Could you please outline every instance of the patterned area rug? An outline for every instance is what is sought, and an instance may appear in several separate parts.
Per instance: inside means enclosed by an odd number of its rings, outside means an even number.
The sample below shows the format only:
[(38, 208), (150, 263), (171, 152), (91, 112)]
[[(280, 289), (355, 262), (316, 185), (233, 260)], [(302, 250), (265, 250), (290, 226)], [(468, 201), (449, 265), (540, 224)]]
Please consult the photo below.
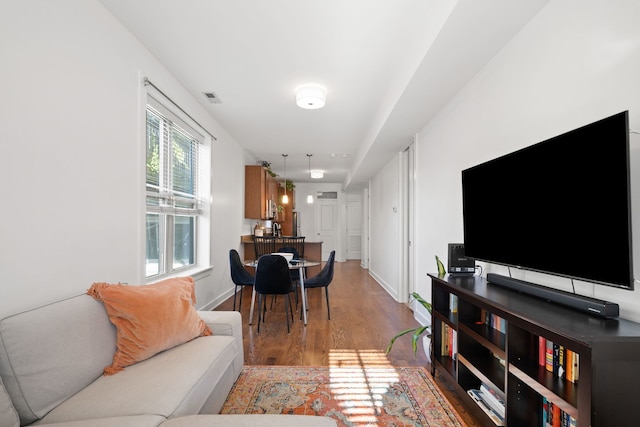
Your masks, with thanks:
[(464, 423), (440, 391), (426, 370), (418, 367), (367, 366), (307, 367), (245, 366), (221, 410), (222, 414), (248, 414), (252, 413), (322, 415), (335, 419), (339, 426), (401, 426), (464, 427)]

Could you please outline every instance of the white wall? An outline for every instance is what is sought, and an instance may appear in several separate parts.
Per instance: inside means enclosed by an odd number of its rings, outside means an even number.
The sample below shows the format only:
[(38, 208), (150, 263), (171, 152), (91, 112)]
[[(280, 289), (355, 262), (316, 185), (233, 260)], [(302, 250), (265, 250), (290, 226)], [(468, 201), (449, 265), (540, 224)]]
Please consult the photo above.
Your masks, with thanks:
[(0, 16), (0, 92), (2, 101), (0, 105), (2, 206), (0, 212), (0, 317), (60, 298), (85, 292), (94, 281), (144, 283), (144, 156), (141, 76), (147, 76), (218, 138), (212, 149), (213, 184), (212, 227), (214, 231), (211, 250), (214, 272), (197, 283), (198, 307), (213, 306), (232, 290), (228, 270), (228, 249), (239, 248), (239, 236), (250, 227), (243, 221), (244, 152), (154, 57), (97, 2), (92, 0), (31, 1), (4, 2)]
[[(447, 242), (463, 241), (460, 175), (461, 170), (624, 110), (630, 110), (630, 128), (640, 129), (640, 27), (636, 19), (640, 14), (640, 2), (633, 0), (620, 0), (604, 2), (597, 0), (568, 0), (549, 3), (437, 117), (419, 132), (417, 152), (417, 273), (417, 290), (423, 295), (430, 295), (430, 284), (426, 274), (435, 271), (434, 254), (446, 260)], [(637, 291), (628, 291), (576, 281), (576, 292), (619, 303), (622, 316), (640, 322), (640, 284), (636, 281)], [(631, 134), (634, 267), (636, 278), (640, 273), (640, 135)], [(520, 272), (512, 270), (515, 277), (567, 290), (570, 286), (570, 280), (541, 274)], [(606, 208), (606, 200), (594, 200), (594, 208)], [(489, 266), (488, 271), (507, 273), (505, 267)]]
[(400, 154), (396, 154), (370, 182), (370, 213), (370, 237), (369, 270), (372, 277), (396, 299), (400, 299), (400, 284), (401, 230), (400, 181)]

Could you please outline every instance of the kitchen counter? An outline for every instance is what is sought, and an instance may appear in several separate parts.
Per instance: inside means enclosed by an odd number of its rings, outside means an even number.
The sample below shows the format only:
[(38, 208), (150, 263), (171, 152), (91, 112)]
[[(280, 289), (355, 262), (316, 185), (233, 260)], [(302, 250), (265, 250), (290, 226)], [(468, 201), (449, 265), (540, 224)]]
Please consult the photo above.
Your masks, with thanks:
[[(322, 242), (305, 241), (304, 252), (305, 259), (312, 261), (321, 261), (322, 255)], [(255, 259), (255, 251), (253, 243), (253, 235), (243, 235), (241, 238), (243, 253), (241, 257), (246, 260), (251, 260)], [(307, 268), (307, 277), (311, 277), (319, 273), (323, 265), (312, 267)], [(252, 270), (251, 266), (246, 269)], [(278, 242), (278, 238), (276, 238), (276, 243)]]

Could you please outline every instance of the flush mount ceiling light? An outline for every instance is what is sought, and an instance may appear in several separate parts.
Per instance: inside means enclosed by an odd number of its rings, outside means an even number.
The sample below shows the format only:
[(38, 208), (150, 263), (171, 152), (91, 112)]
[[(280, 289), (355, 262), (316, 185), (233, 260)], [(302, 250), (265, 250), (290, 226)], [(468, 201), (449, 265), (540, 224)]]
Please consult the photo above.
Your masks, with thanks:
[(324, 107), (326, 91), (324, 87), (313, 84), (309, 84), (298, 87), (296, 90), (296, 103), (300, 108), (307, 109), (318, 109)]
[(310, 173), (311, 178), (315, 179), (319, 179), (323, 178), (324, 174), (323, 170), (311, 170)]

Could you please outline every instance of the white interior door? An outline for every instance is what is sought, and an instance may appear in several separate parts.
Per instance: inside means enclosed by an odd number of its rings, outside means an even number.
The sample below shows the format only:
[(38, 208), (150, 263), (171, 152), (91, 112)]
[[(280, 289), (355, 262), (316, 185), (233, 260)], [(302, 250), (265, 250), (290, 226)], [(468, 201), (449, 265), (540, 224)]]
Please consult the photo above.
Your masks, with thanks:
[(336, 199), (322, 199), (318, 198), (316, 204), (316, 214), (317, 224), (316, 228), (318, 237), (318, 240), (323, 242), (322, 247), (322, 260), (325, 261), (328, 259), (329, 255), (332, 250), (337, 250), (337, 246), (339, 236), (338, 231), (338, 205)]
[(346, 213), (347, 221), (347, 250), (346, 259), (359, 260), (362, 258), (362, 246), (363, 226), (362, 215), (363, 217), (362, 202), (360, 201), (352, 201), (347, 201), (347, 209)]

